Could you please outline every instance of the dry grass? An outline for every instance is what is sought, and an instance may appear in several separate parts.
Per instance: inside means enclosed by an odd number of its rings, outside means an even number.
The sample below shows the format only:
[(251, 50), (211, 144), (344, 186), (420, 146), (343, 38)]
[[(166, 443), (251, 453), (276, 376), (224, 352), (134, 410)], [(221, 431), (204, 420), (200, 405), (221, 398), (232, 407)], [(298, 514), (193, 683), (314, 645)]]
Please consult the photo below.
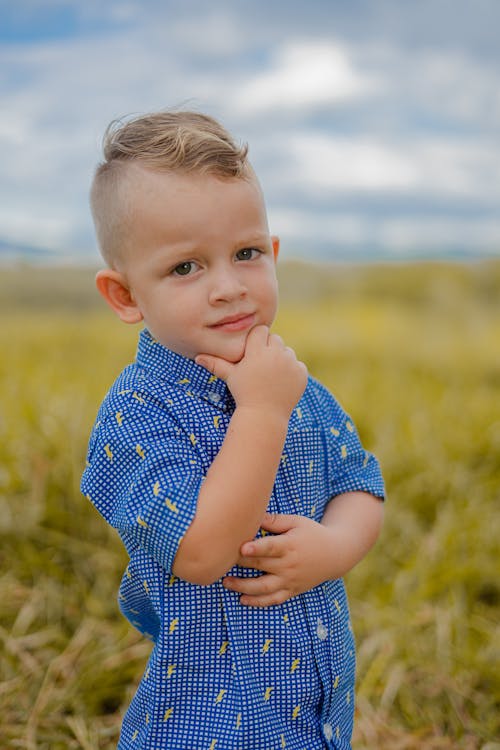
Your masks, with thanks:
[[(365, 442), (381, 459), (389, 491), (386, 527), (375, 551), (347, 578), (358, 645), (358, 712), (355, 737), (355, 750), (500, 750), (499, 619), (500, 608), (498, 499), (500, 492), (500, 309), (500, 263), (474, 266), (433, 266), (318, 269), (296, 266), (283, 269), (282, 306), (277, 328), (318, 376), (333, 389), (358, 424)], [(111, 380), (134, 353), (136, 332), (115, 321), (99, 304), (90, 287), (91, 272), (0, 271), (0, 308), (4, 313), (0, 375), (2, 406), (0, 414), (0, 747), (28, 750), (108, 750), (116, 746), (121, 715), (129, 700), (150, 648), (119, 615), (115, 596), (126, 558), (119, 543), (78, 491), (88, 434), (98, 404)]]

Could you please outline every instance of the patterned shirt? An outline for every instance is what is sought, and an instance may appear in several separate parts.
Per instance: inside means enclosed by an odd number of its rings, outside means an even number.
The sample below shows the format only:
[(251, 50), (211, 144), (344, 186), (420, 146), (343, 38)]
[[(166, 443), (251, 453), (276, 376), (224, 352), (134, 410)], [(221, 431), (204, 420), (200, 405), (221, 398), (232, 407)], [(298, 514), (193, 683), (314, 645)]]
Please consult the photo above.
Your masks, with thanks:
[[(119, 750), (317, 750), (327, 748), (348, 750), (352, 733), (355, 659), (353, 638), (343, 580), (331, 580), (280, 605), (258, 609), (239, 604), (239, 594), (224, 588), (220, 580), (208, 586), (195, 585), (175, 577), (171, 571), (178, 547), (193, 519), (201, 484), (221, 446), (236, 403), (225, 383), (191, 361), (163, 347), (144, 329), (140, 337), (136, 361), (122, 372), (102, 403), (89, 444), (88, 460), (82, 481), (82, 491), (120, 535), (130, 558), (118, 595), (123, 615), (154, 644), (144, 675), (123, 721)], [(288, 432), (268, 509), (272, 513), (301, 514), (319, 522), (331, 497), (356, 489), (382, 497), (385, 491), (376, 459), (362, 448), (353, 423), (326, 389), (311, 377), (304, 394), (291, 416)], [(235, 566), (230, 574), (255, 577), (260, 572)]]

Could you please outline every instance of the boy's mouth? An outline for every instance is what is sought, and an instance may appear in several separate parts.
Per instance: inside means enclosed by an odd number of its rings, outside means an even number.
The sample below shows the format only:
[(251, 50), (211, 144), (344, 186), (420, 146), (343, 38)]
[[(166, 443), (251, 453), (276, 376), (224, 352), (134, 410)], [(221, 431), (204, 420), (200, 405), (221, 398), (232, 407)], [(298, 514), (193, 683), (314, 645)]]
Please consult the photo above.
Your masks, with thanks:
[(234, 332), (243, 331), (251, 328), (255, 323), (255, 313), (250, 313), (248, 314), (237, 314), (223, 318), (216, 323), (209, 326), (211, 328), (217, 330), (229, 332)]

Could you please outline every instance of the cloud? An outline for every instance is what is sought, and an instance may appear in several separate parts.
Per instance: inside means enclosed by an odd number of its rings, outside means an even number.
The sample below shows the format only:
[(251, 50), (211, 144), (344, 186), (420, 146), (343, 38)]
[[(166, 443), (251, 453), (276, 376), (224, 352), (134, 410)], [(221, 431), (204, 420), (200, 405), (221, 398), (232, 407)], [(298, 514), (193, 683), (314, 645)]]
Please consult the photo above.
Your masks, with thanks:
[(357, 137), (338, 137), (303, 131), (288, 138), (286, 148), (288, 155), (301, 178), (302, 187), (321, 193), (326, 189), (338, 192), (402, 191), (417, 194), (422, 193), (477, 198), (489, 198), (492, 190), (500, 194), (500, 153), (493, 143), (478, 144), (475, 140), (452, 138), (446, 140), (412, 135), (394, 142), (379, 140), (365, 136)]
[(468, 131), (472, 129), (482, 132), (491, 132), (500, 125), (500, 109), (499, 60), (484, 59), (463, 50), (419, 49), (409, 51), (394, 44), (390, 46), (379, 46), (371, 50), (372, 64), (385, 78), (385, 99), (378, 104), (395, 105), (401, 121), (428, 131)]
[[(0, 46), (2, 114), (0, 125), (0, 237), (57, 249), (89, 250), (95, 246), (86, 196), (104, 128), (113, 117), (184, 103), (219, 117), (237, 137), (249, 141), (251, 158), (262, 180), (272, 217), (277, 217), (295, 247), (312, 233), (327, 246), (330, 237), (362, 249), (374, 240), (380, 246), (410, 248), (417, 244), (440, 247), (453, 247), (460, 239), (472, 249), (500, 246), (500, 148), (497, 135), (500, 122), (500, 72), (493, 53), (482, 54), (478, 42), (462, 48), (447, 42), (441, 4), (438, 45), (431, 46), (418, 23), (413, 37), (401, 13), (396, 14), (391, 34), (372, 11), (370, 24), (359, 29), (360, 2), (350, 5), (292, 2), (280, 23), (275, 8), (256, 0), (251, 11), (243, 4), (218, 2), (189, 4), (152, 2), (102, 3), (91, 0), (81, 8), (70, 37)], [(391, 3), (383, 1), (381, 19), (389, 20)], [(73, 4), (54, 0), (49, 10)], [(472, 207), (475, 217), (460, 216)], [(407, 215), (410, 202), (414, 216)]]
[(336, 212), (332, 206), (332, 211), (327, 215), (305, 210), (274, 209), (269, 212), (270, 229), (281, 237), (281, 255), (296, 255), (328, 257), (334, 259), (358, 259), (369, 256), (402, 258), (429, 254), (440, 257), (444, 254), (464, 253), (480, 257), (500, 254), (500, 219), (485, 220), (476, 218), (395, 216), (361, 216), (357, 213)]
[(73, 250), (73, 242), (75, 230), (75, 217), (68, 212), (55, 216), (45, 216), (43, 210), (43, 205), (39, 205), (37, 212), (32, 215), (30, 221), (26, 222), (26, 213), (21, 204), (18, 209), (14, 211), (10, 208), (0, 208), (0, 224), (3, 238), (15, 244), (28, 245), (49, 250), (54, 249), (60, 252)]
[(241, 87), (235, 99), (235, 104), (242, 113), (253, 113), (257, 115), (274, 110), (287, 111), (336, 103), (366, 95), (376, 90), (380, 85), (374, 77), (356, 70), (348, 53), (340, 44), (321, 40), (315, 42), (296, 40), (284, 44), (278, 49), (267, 69), (257, 73), (242, 83)]

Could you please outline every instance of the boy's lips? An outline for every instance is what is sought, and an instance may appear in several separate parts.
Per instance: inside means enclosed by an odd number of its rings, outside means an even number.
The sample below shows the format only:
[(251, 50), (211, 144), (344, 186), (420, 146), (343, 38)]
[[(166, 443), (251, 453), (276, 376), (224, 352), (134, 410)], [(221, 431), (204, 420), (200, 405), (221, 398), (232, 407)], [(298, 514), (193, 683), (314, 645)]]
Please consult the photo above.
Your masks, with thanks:
[(253, 326), (255, 322), (255, 313), (242, 313), (223, 318), (215, 323), (210, 325), (209, 327), (216, 330), (231, 332), (235, 332), (247, 330)]

